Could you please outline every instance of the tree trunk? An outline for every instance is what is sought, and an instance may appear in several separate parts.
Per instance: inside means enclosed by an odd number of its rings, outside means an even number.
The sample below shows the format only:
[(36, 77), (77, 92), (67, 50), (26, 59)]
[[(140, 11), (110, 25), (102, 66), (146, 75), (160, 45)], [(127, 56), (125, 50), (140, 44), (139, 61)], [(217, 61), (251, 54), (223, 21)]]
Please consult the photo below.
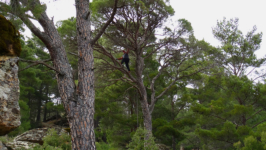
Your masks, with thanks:
[(37, 102), (37, 117), (36, 122), (38, 125), (39, 126), (41, 119), (41, 112), (42, 98), (42, 85), (41, 83), (39, 90), (39, 96), (41, 97), (38, 97)]
[[(47, 107), (48, 99), (45, 99), (44, 108), (43, 121), (44, 123), (46, 121), (47, 115)], [(49, 86), (46, 86), (46, 94), (49, 98), (48, 92), (49, 94)]]
[(44, 112), (43, 117), (43, 122), (45, 122), (47, 117), (47, 109), (46, 104), (47, 106), (47, 100), (45, 100)]
[[(88, 43), (90, 39), (90, 19), (86, 20), (86, 14), (88, 14), (89, 4), (89, 0), (76, 0), (77, 14), (77, 21), (79, 52), (80, 57), (79, 60), (79, 84), (77, 92), (76, 90), (72, 72), (71, 67), (67, 58), (65, 49), (57, 30), (54, 25), (53, 21), (48, 18), (46, 12), (40, 13), (42, 14), (36, 17), (43, 28), (45, 32), (41, 32), (26, 16), (21, 13), (17, 14), (21, 19), (34, 34), (43, 41), (49, 51), (51, 57), (53, 61), (54, 67), (57, 72), (57, 82), (61, 99), (67, 114), (67, 116), (71, 131), (72, 147), (73, 150), (95, 150), (95, 141), (93, 120), (94, 116), (94, 107), (93, 70), (92, 72), (93, 64), (92, 46)], [(25, 5), (29, 5), (33, 8), (40, 4), (40, 0), (33, 0), (29, 4), (25, 1), (20, 1)]]
[[(95, 143), (94, 122), (94, 101), (95, 97), (94, 84), (94, 77), (93, 66), (94, 68), (93, 48), (91, 42), (91, 32), (89, 12), (89, 0), (76, 0), (77, 20), (77, 33), (78, 53), (79, 57), (78, 66), (78, 102), (81, 108), (76, 109), (75, 111), (80, 114), (79, 119), (74, 119), (73, 125), (80, 134), (88, 138), (88, 139), (76, 137), (76, 141), (80, 141), (78, 143), (71, 144), (75, 147), (86, 150), (91, 150), (96, 149)], [(82, 126), (83, 123), (83, 128)]]
[(152, 118), (149, 110), (149, 106), (147, 96), (147, 92), (142, 79), (142, 75), (144, 64), (144, 60), (141, 56), (137, 56), (136, 63), (136, 69), (137, 81), (137, 85), (139, 89), (140, 95), (140, 100), (143, 116), (144, 123), (144, 127), (148, 132), (149, 133), (145, 136), (145, 140), (148, 140), (152, 135)]
[(176, 150), (176, 147), (175, 138), (176, 137), (172, 136), (172, 146), (173, 150)]
[[(44, 43), (50, 54), (54, 67), (49, 67), (56, 71), (57, 82), (60, 95), (62, 101), (66, 112), (71, 131), (72, 141), (72, 149), (77, 150), (88, 150), (95, 149), (95, 140), (93, 118), (94, 120), (94, 102), (95, 94), (94, 90), (93, 53), (92, 45), (99, 39), (113, 19), (116, 12), (118, 0), (115, 0), (115, 5), (112, 13), (107, 22), (103, 25), (101, 30), (97, 34), (94, 39), (91, 39), (90, 17), (89, 6), (89, 0), (76, 0), (77, 18), (77, 35), (79, 56), (78, 89), (76, 89), (70, 64), (67, 58), (65, 50), (57, 30), (55, 27), (53, 20), (49, 19), (49, 18), (44, 10), (41, 14), (35, 12), (35, 8), (45, 8), (45, 6), (40, 4), (40, 0), (33, 0), (29, 1), (19, 0), (11, 4), (16, 8), (16, 10), (10, 9), (5, 9), (10, 13), (19, 17), (31, 31), (35, 35)], [(44, 31), (42, 31), (35, 26), (29, 18), (29, 15), (25, 13), (22, 8), (26, 6), (30, 9), (32, 15), (41, 25)]]

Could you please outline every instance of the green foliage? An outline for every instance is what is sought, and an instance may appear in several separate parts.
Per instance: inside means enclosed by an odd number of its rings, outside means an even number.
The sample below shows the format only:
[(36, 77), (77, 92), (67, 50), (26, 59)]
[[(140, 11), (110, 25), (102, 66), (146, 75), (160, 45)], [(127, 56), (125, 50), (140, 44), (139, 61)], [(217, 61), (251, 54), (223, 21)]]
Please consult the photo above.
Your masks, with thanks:
[(234, 149), (234, 147), (240, 149), (262, 149), (261, 144), (258, 144), (257, 139), (261, 137), (262, 130), (259, 133), (255, 132), (258, 125), (264, 122), (265, 110), (265, 104), (261, 101), (265, 101), (265, 84), (255, 82), (247, 77), (247, 73), (249, 67), (258, 67), (265, 62), (265, 59), (257, 59), (254, 53), (259, 49), (261, 41), (261, 33), (257, 34), (255, 33), (256, 29), (255, 26), (245, 37), (238, 29), (238, 19), (232, 19), (228, 21), (224, 19), (223, 21), (217, 23), (217, 27), (213, 29), (214, 36), (223, 44), (215, 56), (216, 56), (214, 60), (217, 65), (212, 70), (215, 75), (204, 76), (203, 80), (199, 83), (195, 84), (197, 88), (191, 89), (192, 98), (198, 101), (192, 104), (191, 110), (199, 116), (197, 120), (198, 125), (195, 132), (199, 137), (203, 145), (203, 149), (214, 149), (214, 147), (220, 149)]
[(238, 150), (242, 150), (259, 149), (266, 149), (266, 127), (266, 123), (261, 123), (263, 124), (258, 125), (255, 132), (251, 132), (253, 133), (251, 135), (246, 137), (243, 141), (239, 141), (234, 143), (234, 147)]
[[(27, 105), (29, 108), (23, 115), (21, 119), (22, 125), (26, 122), (30, 122), (30, 127), (32, 128), (41, 127), (41, 122), (49, 117), (48, 114), (54, 115), (57, 112), (61, 112), (62, 106), (58, 110), (56, 106), (51, 110), (47, 110), (46, 103), (50, 102), (58, 97), (59, 97), (57, 86), (56, 79), (54, 71), (50, 70), (46, 66), (40, 65), (34, 66), (24, 70), (22, 70), (30, 64), (20, 61), (19, 66), (21, 71), (19, 72), (20, 86), (20, 100), (24, 102), (23, 105)], [(26, 42), (22, 42), (22, 49), (24, 49), (21, 54), (20, 58), (24, 59), (29, 60), (37, 61), (51, 59), (45, 48), (44, 44), (34, 35), (33, 38), (29, 38)], [(51, 65), (53, 64), (50, 62), (45, 62)], [(60, 105), (55, 105), (58, 106)]]
[(117, 148), (114, 148), (108, 144), (107, 144), (103, 142), (96, 142), (96, 146), (97, 150), (117, 150)]
[[(37, 5), (33, 8), (35, 9), (31, 9), (33, 14), (35, 15), (33, 16), (37, 19), (39, 19), (42, 13), (46, 11), (47, 7), (46, 8), (46, 4), (40, 4), (38, 5)], [(30, 7), (32, 6), (27, 6)]]
[(4, 142), (4, 144), (9, 142), (13, 141), (13, 140), (12, 136), (11, 138), (7, 136), (0, 136), (0, 142), (1, 140), (3, 144)]
[(129, 150), (158, 150), (158, 148), (155, 143), (154, 141), (154, 137), (152, 137), (147, 140), (144, 139), (144, 137), (147, 133), (147, 131), (141, 127), (139, 127), (136, 131), (133, 137), (132, 136), (132, 141), (127, 145), (129, 146), (127, 146)]
[[(265, 58), (259, 59), (256, 58), (255, 51), (256, 51), (260, 48), (260, 44), (262, 40), (262, 33), (256, 33), (257, 29), (255, 25), (251, 31), (250, 31), (244, 36), (240, 30), (238, 30), (238, 18), (234, 19), (226, 20), (225, 17), (222, 21), (218, 22), (217, 21), (217, 26), (213, 29), (213, 33), (216, 39), (217, 38), (222, 44), (221, 50), (225, 53), (219, 58), (222, 62), (225, 67), (226, 71), (230, 72), (236, 76), (240, 75), (244, 75), (247, 68), (251, 66), (255, 67), (259, 67), (265, 60)], [(230, 69), (228, 64), (234, 65), (234, 69)], [(240, 66), (237, 69), (236, 66)]]
[(62, 133), (60, 136), (58, 133), (55, 129), (49, 129), (47, 134), (48, 135), (43, 138), (44, 144), (41, 146), (37, 146), (32, 149), (35, 150), (41, 150), (45, 149), (52, 150), (56, 149), (61, 150), (71, 150), (71, 137), (65, 133)]

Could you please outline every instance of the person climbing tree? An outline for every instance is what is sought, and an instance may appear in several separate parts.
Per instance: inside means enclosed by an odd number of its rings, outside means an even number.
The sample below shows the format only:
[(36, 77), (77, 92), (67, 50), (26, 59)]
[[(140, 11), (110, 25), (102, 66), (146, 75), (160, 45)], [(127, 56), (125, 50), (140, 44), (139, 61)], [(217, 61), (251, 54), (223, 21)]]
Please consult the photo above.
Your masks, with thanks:
[(125, 62), (127, 68), (130, 73), (129, 63), (129, 59), (130, 61), (128, 54), (129, 53), (129, 49), (126, 50), (128, 51), (124, 51), (123, 49), (123, 53), (124, 53), (122, 57), (117, 59), (118, 60), (122, 60), (121, 63), (122, 64)]

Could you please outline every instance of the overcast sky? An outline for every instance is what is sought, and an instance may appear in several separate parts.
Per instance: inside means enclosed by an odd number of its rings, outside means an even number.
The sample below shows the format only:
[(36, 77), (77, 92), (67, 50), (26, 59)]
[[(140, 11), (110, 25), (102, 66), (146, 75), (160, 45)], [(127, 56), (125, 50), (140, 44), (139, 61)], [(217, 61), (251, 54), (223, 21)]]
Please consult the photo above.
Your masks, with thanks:
[[(173, 21), (183, 18), (191, 22), (195, 35), (197, 39), (204, 39), (208, 42), (215, 46), (219, 45), (219, 42), (213, 37), (212, 32), (212, 28), (216, 26), (217, 20), (222, 20), (225, 16), (227, 19), (234, 18), (239, 18), (239, 28), (243, 33), (244, 35), (253, 28), (255, 24), (257, 27), (257, 32), (262, 32), (266, 34), (266, 20), (265, 16), (266, 12), (265, 5), (266, 7), (266, 0), (170, 0), (170, 5), (174, 8), (175, 12), (175, 16), (173, 17)], [(74, 0), (41, 0), (41, 2), (45, 2), (47, 5), (47, 12), (49, 17), (54, 17), (54, 23), (60, 20), (64, 20), (71, 17), (76, 15)], [(265, 49), (266, 47), (266, 42), (264, 34), (262, 40), (261, 48), (257, 54), (258, 57), (263, 57), (266, 53)]]

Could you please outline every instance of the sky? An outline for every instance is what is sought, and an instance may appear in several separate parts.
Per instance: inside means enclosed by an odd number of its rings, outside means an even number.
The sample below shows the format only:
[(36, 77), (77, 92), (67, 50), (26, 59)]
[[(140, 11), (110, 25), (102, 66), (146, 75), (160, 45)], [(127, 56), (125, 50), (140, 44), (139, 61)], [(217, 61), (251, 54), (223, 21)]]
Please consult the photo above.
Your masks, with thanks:
[[(174, 8), (175, 12), (175, 16), (172, 18), (177, 19), (184, 18), (189, 21), (190, 21), (194, 30), (194, 33), (197, 39), (203, 39), (208, 42), (217, 47), (220, 43), (214, 37), (212, 33), (212, 28), (216, 26), (217, 22), (223, 20), (224, 16), (227, 19), (235, 18), (239, 18), (239, 28), (245, 36), (247, 32), (252, 30), (255, 24), (257, 28), (257, 33), (261, 32), (266, 34), (266, 20), (265, 16), (266, 12), (265, 5), (266, 7), (266, 0), (170, 0), (170, 5)], [(260, 50), (256, 53), (259, 58), (263, 57), (266, 53), (265, 49), (266, 47), (266, 38), (263, 34), (262, 41)]]
[[(219, 41), (215, 39), (212, 33), (212, 28), (216, 26), (217, 21), (221, 21), (224, 17), (228, 19), (235, 18), (239, 18), (239, 28), (243, 33), (244, 35), (253, 28), (255, 24), (257, 28), (257, 32), (262, 32), (266, 34), (266, 20), (265, 16), (266, 12), (265, 5), (266, 7), (266, 0), (170, 0), (170, 5), (175, 9), (175, 14), (172, 18), (173, 21), (183, 18), (191, 22), (194, 32), (195, 37), (200, 40), (203, 39), (209, 43), (214, 46), (219, 46)], [(55, 23), (60, 20), (64, 20), (76, 15), (75, 4), (75, 0), (39, 0), (47, 4), (47, 13), (50, 18), (54, 16), (54, 21)], [(256, 53), (258, 58), (263, 58), (266, 54), (265, 47), (266, 49), (266, 38), (263, 34), (262, 41), (260, 50)], [(30, 36), (30, 31), (27, 31), (26, 34)]]
[[(196, 38), (200, 40), (203, 39), (208, 42), (213, 46), (217, 46), (220, 44), (218, 40), (215, 39), (212, 33), (212, 28), (216, 26), (217, 21), (221, 21), (224, 17), (227, 19), (235, 18), (239, 18), (239, 28), (243, 33), (244, 35), (253, 28), (254, 25), (256, 25), (258, 33), (262, 32), (266, 34), (266, 20), (265, 16), (266, 12), (265, 5), (266, 7), (266, 0), (170, 0), (170, 5), (175, 9), (175, 14), (172, 18), (173, 21), (183, 18), (191, 22)], [(75, 0), (41, 0), (41, 2), (45, 2), (47, 5), (47, 12), (49, 17), (54, 17), (54, 23), (60, 20), (64, 20), (76, 15), (75, 4)], [(265, 47), (266, 49), (266, 38), (263, 34), (261, 47), (256, 54), (260, 59), (266, 55)]]

